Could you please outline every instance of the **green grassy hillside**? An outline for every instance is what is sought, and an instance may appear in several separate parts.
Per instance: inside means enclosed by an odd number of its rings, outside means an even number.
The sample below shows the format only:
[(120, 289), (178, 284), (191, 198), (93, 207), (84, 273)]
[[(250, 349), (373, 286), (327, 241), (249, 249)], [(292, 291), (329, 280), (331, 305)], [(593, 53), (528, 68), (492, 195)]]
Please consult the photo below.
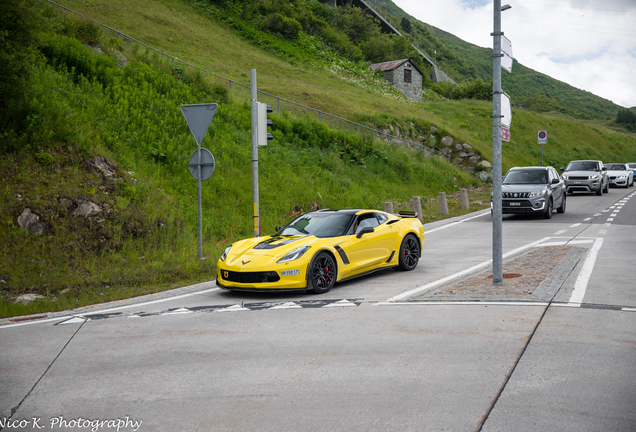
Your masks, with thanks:
[[(378, 128), (400, 130), (400, 134), (440, 149), (441, 137), (451, 136), (455, 143), (468, 143), (486, 160), (491, 153), (491, 105), (475, 100), (407, 102), (359, 64), (339, 55), (308, 35), (289, 41), (249, 27), (226, 22), (213, 4), (185, 0), (67, 1), (66, 6), (203, 69), (234, 80), (231, 90), (228, 81), (187, 67), (110, 33), (38, 0), (7, 0), (2, 7), (13, 7), (32, 21), (33, 34), (16, 44), (0, 46), (12, 74), (3, 75), (0, 132), (0, 174), (3, 178), (0, 212), (0, 316), (60, 309), (160, 290), (213, 278), (217, 256), (234, 240), (251, 235), (252, 211), (250, 109), (245, 90), (235, 82), (249, 82), (249, 68), (257, 68), (260, 90)], [(272, 115), (274, 140), (259, 151), (260, 197), (263, 233), (269, 233), (293, 213), (321, 207), (357, 207), (380, 208), (390, 200), (396, 209), (409, 208), (412, 196), (422, 196), (425, 221), (437, 220), (436, 197), (441, 190), (453, 197), (461, 187), (470, 187), (473, 209), (487, 207), (489, 191), (481, 181), (460, 167), (416, 150), (336, 129), (284, 106), (279, 115)], [(550, 139), (545, 158), (557, 167), (574, 158), (592, 157), (635, 160), (636, 138), (596, 125), (588, 125), (563, 117), (541, 115), (523, 110), (514, 110), (512, 142), (504, 147), (504, 167), (540, 163), (540, 147), (536, 145), (536, 130), (549, 129)], [(204, 260), (197, 259), (197, 186), (186, 165), (196, 145), (178, 108), (181, 104), (216, 102), (220, 105), (203, 145), (214, 153), (217, 165), (212, 178), (203, 184)], [(26, 306), (11, 303), (24, 292), (46, 296)], [(20, 228), (27, 208), (39, 219), (28, 231)], [(81, 210), (89, 202), (99, 207), (96, 214), (83, 216)], [(21, 91), (7, 92), (9, 82)]]
[[(510, 97), (513, 104), (534, 112), (563, 114), (581, 119), (600, 120), (615, 119), (619, 106), (610, 101), (574, 87), (531, 69), (515, 61), (512, 74), (502, 73), (502, 88)], [(412, 34), (414, 41), (429, 53), (437, 49), (437, 59), (441, 67), (458, 81), (480, 79), (488, 82), (492, 81), (492, 49), (478, 47), (442, 30), (414, 19), (399, 8), (390, 0), (375, 0), (374, 3), (381, 7), (385, 13), (398, 23), (405, 17), (411, 21)]]

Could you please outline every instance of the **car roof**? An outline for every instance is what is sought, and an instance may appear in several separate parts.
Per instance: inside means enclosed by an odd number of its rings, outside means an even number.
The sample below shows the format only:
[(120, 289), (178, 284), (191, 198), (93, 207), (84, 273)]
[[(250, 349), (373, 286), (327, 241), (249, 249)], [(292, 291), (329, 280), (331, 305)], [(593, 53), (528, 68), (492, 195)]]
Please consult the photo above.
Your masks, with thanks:
[(546, 170), (553, 167), (547, 166), (530, 166), (526, 167), (514, 167), (510, 169), (511, 171), (514, 170)]

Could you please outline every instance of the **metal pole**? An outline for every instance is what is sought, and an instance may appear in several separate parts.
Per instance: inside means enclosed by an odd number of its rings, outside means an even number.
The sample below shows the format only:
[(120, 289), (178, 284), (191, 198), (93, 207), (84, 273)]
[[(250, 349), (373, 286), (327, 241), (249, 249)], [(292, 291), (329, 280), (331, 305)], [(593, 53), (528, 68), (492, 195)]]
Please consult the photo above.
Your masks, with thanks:
[(260, 237), (259, 202), (258, 169), (258, 115), (256, 76), (256, 69), (250, 69), (251, 97), (251, 121), (252, 143), (252, 166), (253, 188), (253, 204), (254, 208), (253, 225), (253, 229), (254, 237)]
[(492, 36), (494, 37), (493, 50), (493, 234), (493, 284), (497, 284), (502, 282), (503, 278), (502, 259), (502, 173), (501, 128), (501, 18), (501, 0), (494, 0), (494, 28)]
[(203, 259), (202, 250), (202, 193), (201, 156), (201, 147), (199, 143), (197, 144), (198, 156), (198, 163), (197, 167), (198, 175), (198, 223), (199, 245), (199, 259)]

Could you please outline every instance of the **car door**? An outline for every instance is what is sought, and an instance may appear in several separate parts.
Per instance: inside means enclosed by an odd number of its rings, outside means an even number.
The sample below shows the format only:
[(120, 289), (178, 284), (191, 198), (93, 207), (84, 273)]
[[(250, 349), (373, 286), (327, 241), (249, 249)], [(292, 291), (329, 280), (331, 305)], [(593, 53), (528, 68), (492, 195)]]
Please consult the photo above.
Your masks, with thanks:
[[(381, 224), (374, 212), (369, 212), (358, 216), (359, 220), (357, 226), (355, 222), (349, 235), (349, 253), (351, 264), (349, 271), (351, 275), (365, 272), (382, 265), (390, 258), (395, 240), (395, 234), (392, 227), (383, 222)], [(365, 228), (372, 228), (373, 232), (365, 233), (358, 237), (358, 234)]]
[[(555, 169), (549, 169), (549, 184), (552, 191), (553, 202), (554, 208), (561, 206), (564, 194), (565, 186), (563, 181), (556, 171)], [(554, 184), (552, 183), (553, 179), (558, 179), (560, 183)]]

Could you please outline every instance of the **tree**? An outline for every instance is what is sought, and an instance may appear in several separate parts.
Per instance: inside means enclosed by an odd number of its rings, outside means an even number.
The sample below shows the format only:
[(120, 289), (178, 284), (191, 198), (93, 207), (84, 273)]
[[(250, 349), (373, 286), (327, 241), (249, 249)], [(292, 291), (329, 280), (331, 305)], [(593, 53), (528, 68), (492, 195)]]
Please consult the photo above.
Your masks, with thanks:
[(409, 20), (405, 17), (403, 17), (400, 24), (402, 28), (405, 32), (410, 34), (412, 33), (411, 24)]

